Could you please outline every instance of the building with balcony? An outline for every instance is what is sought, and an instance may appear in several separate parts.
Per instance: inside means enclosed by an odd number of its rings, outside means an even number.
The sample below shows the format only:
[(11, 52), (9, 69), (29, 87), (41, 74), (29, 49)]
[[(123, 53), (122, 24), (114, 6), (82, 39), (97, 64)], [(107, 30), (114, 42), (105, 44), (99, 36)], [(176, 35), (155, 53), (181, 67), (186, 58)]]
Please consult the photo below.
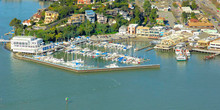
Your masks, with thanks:
[(136, 29), (138, 26), (138, 24), (129, 24), (129, 26), (127, 28), (127, 33), (132, 34), (136, 34)]
[(16, 36), (12, 38), (11, 41), (11, 48), (13, 52), (17, 52), (28, 53), (34, 53), (38, 52), (38, 50), (43, 43), (43, 39), (34, 37), (32, 36)]
[(104, 13), (100, 14), (97, 14), (97, 22), (102, 24), (106, 24), (108, 19), (107, 18), (107, 17), (102, 14)]
[(72, 14), (70, 18), (69, 18), (67, 23), (70, 24), (80, 24), (84, 22), (85, 20), (85, 14), (73, 14), (73, 16)]
[(220, 39), (218, 40), (217, 40), (210, 42), (210, 44), (208, 48), (208, 49), (215, 50), (220, 50)]
[(44, 24), (48, 24), (53, 22), (58, 19), (59, 13), (58, 12), (50, 11), (46, 11), (45, 14)]
[(124, 25), (120, 27), (119, 30), (119, 34), (127, 34), (127, 26)]
[(95, 12), (92, 10), (85, 10), (85, 15), (87, 19), (88, 20), (92, 23), (95, 23)]

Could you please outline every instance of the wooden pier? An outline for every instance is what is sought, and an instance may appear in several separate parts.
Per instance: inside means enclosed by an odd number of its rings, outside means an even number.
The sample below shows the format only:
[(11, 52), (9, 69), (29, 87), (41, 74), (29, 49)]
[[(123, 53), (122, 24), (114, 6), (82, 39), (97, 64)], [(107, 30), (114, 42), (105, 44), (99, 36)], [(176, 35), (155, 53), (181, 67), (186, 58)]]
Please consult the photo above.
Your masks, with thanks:
[(219, 55), (220, 55), (220, 51), (210, 50), (200, 49), (196, 48), (192, 48), (192, 51), (199, 52), (213, 54), (211, 55), (206, 56), (202, 59), (207, 60), (212, 59)]
[(147, 51), (145, 52), (155, 49), (153, 47), (151, 48), (150, 48), (144, 51)]
[(138, 51), (139, 51), (152, 46), (153, 45), (149, 45), (138, 49), (135, 50)]
[(192, 51), (205, 53), (209, 53), (219, 55), (220, 53), (220, 51), (210, 50), (202, 49), (196, 48), (192, 48)]

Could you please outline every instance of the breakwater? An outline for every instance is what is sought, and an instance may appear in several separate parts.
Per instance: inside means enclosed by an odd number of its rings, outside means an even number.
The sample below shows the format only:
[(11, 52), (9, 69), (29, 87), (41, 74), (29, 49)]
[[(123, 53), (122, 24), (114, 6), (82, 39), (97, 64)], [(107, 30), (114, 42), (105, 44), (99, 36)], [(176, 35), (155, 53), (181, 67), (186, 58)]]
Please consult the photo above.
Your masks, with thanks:
[(13, 57), (17, 59), (28, 61), (34, 62), (36, 63), (45, 65), (53, 67), (60, 69), (61, 69), (74, 72), (81, 73), (97, 72), (101, 72), (114, 71), (131, 70), (142, 69), (158, 69), (160, 68), (160, 64), (144, 65), (130, 66), (126, 66), (114, 68), (96, 68), (82, 69), (78, 69), (69, 67), (62, 65), (46, 62), (34, 59), (28, 57), (22, 56), (16, 53), (12, 55), (14, 56)]

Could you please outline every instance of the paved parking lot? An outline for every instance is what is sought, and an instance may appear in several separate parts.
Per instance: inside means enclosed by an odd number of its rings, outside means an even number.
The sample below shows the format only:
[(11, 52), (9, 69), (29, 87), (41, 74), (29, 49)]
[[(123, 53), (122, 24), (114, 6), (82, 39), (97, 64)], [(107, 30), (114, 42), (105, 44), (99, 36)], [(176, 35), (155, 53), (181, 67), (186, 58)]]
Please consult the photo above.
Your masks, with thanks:
[(174, 17), (172, 12), (158, 12), (159, 17), (164, 17), (167, 21), (168, 19), (168, 23), (169, 23), (172, 28), (175, 24), (174, 22), (176, 22), (176, 21), (175, 17)]

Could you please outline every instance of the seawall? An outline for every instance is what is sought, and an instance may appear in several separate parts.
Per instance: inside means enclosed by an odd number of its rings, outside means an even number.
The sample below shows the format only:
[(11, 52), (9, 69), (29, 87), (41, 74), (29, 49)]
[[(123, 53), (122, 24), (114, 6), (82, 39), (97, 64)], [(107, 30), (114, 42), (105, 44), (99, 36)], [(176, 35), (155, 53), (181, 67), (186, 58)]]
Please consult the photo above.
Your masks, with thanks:
[(159, 64), (147, 65), (132, 66), (128, 66), (116, 68), (105, 68), (91, 69), (79, 70), (72, 68), (61, 65), (55, 64), (50, 63), (37, 60), (25, 57), (22, 56), (17, 54), (16, 52), (14, 55), (13, 53), (14, 58), (22, 60), (34, 62), (36, 63), (45, 65), (53, 67), (60, 69), (61, 69), (74, 72), (79, 73), (83, 73), (96, 72), (100, 72), (115, 71), (130, 70), (145, 69), (159, 69), (160, 67), (160, 65)]

